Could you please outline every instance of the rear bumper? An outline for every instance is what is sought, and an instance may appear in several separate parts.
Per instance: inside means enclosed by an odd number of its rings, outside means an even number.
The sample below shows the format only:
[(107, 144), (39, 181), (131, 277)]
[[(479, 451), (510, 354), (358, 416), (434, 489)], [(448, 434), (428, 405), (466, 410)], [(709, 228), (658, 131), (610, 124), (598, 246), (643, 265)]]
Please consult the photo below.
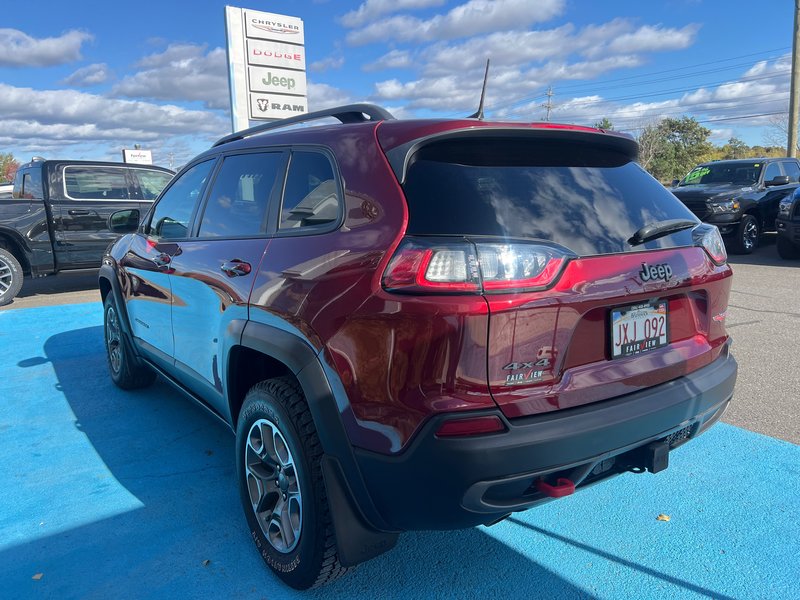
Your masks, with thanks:
[(615, 399), (549, 414), (509, 421), (498, 411), (484, 411), (476, 414), (497, 414), (505, 423), (507, 432), (463, 438), (437, 438), (435, 433), (446, 416), (439, 416), (428, 422), (402, 454), (392, 457), (361, 450), (356, 451), (356, 457), (372, 498), (385, 521), (397, 530), (452, 529), (491, 523), (515, 511), (522, 510), (550, 500), (536, 489), (535, 481), (544, 476), (569, 476), (581, 487), (642, 465), (642, 448), (662, 439), (673, 448), (702, 433), (719, 418), (732, 397), (737, 373), (737, 363), (727, 350), (712, 364), (678, 379)]

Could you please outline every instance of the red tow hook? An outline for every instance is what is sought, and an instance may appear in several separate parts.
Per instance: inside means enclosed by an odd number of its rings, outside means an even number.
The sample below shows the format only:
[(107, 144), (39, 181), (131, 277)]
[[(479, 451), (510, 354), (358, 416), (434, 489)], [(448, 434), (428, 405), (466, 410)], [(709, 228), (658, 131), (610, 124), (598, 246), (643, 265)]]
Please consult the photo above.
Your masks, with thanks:
[(555, 485), (550, 485), (543, 479), (538, 479), (536, 482), (536, 487), (538, 491), (546, 496), (553, 498), (561, 498), (573, 494), (575, 491), (575, 484), (570, 479), (564, 478), (557, 478)]

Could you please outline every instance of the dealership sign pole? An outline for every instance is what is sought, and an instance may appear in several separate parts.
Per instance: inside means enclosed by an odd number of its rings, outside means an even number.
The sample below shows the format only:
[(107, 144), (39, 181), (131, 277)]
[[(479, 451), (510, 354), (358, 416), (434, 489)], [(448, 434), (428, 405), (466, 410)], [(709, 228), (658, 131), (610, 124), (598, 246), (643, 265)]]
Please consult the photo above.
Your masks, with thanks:
[(252, 121), (280, 119), (308, 112), (305, 51), (303, 22), (299, 18), (234, 7), (226, 6), (225, 13), (232, 124), (233, 132), (248, 128)]

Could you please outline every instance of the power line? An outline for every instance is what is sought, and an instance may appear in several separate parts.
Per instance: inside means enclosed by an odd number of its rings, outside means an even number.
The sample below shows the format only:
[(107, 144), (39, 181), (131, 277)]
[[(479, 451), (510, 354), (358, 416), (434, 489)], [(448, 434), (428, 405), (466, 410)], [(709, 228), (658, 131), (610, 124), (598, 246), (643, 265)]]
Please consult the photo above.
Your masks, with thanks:
[[(765, 80), (781, 77), (785, 77), (788, 73), (790, 69), (786, 69), (772, 74), (746, 77), (733, 81), (728, 80), (715, 82), (700, 86), (680, 88), (675, 88), (668, 90), (646, 94), (639, 94), (602, 99), (595, 99), (583, 101), (579, 100), (571, 103), (570, 108), (591, 106), (595, 106), (601, 104), (610, 104), (615, 102), (657, 97), (666, 95), (696, 91), (704, 89), (710, 90), (726, 86)], [(527, 110), (531, 106), (527, 106), (507, 111), (512, 114), (517, 113), (523, 110)]]
[[(659, 119), (667, 117), (675, 117), (686, 114), (688, 111), (681, 107), (675, 107), (675, 110), (665, 111), (660, 111), (656, 114), (652, 109), (648, 111), (644, 110), (637, 113), (631, 112), (624, 114), (615, 114), (611, 115), (599, 113), (591, 116), (577, 116), (573, 118), (568, 117), (563, 120), (569, 122), (593, 123), (605, 117), (610, 119), (616, 128), (623, 129), (628, 124), (636, 124), (646, 119)], [(725, 107), (714, 108), (708, 110), (721, 111), (739, 110), (748, 107), (763, 106), (765, 102), (751, 102)]]
[[(628, 81), (661, 74), (685, 70), (707, 65), (720, 63), (789, 49), (792, 47), (785, 47), (775, 49), (707, 62), (670, 69), (608, 80), (596, 83), (585, 83), (562, 86), (558, 86), (559, 93), (584, 88), (599, 91), (606, 89), (614, 89), (621, 86), (608, 86), (604, 84), (622, 81)], [(745, 62), (718, 69), (713, 69), (689, 73), (673, 77), (650, 79), (634, 83), (628, 86), (637, 86), (690, 77), (728, 70), (753, 64), (749, 62)], [(547, 92), (541, 91), (533, 95), (523, 96), (511, 102), (494, 107), (494, 111), (511, 108), (523, 104), (529, 100), (533, 101)], [(764, 60), (780, 57), (771, 56)]]

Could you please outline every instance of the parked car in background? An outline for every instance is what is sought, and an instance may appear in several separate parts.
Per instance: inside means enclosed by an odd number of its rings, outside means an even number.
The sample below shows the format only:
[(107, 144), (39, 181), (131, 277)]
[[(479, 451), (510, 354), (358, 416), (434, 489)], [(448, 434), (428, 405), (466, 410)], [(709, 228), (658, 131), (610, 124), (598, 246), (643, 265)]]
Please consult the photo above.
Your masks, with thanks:
[(21, 289), (24, 275), (39, 277), (67, 270), (98, 268), (105, 249), (120, 236), (109, 229), (108, 219), (112, 213), (123, 208), (135, 208), (145, 212), (174, 174), (171, 170), (156, 166), (90, 161), (54, 160), (35, 159), (18, 169), (10, 197), (0, 198), (0, 306), (11, 302)]
[(8, 199), (12, 197), (13, 187), (13, 183), (0, 183), (0, 200), (4, 199)]
[(718, 227), (729, 249), (734, 253), (749, 254), (758, 247), (761, 232), (774, 230), (780, 201), (791, 196), (800, 183), (800, 162), (793, 158), (756, 158), (740, 160), (726, 160), (703, 163), (694, 168), (680, 182), (674, 181), (671, 190), (699, 219)]
[(779, 204), (778, 216), (776, 220), (776, 227), (778, 235), (776, 245), (778, 254), (785, 259), (796, 259), (800, 258), (800, 188), (789, 197), (782, 199)]
[[(353, 566), (392, 548), (401, 532), (491, 525), (511, 515), (628, 471), (657, 473), (667, 467), (669, 453), (714, 425), (732, 398), (737, 369), (724, 323), (732, 276), (719, 230), (700, 221), (636, 163), (638, 145), (628, 136), (575, 125), (504, 123), (473, 119), (397, 120), (379, 106), (349, 105), (264, 125), (228, 136), (188, 163), (168, 186), (140, 225), (130, 209), (119, 215), (119, 230), (131, 231), (108, 250), (99, 273), (110, 378), (123, 389), (147, 386), (160, 374), (236, 432), (235, 469), (250, 536), (266, 564), (289, 585), (304, 589), (331, 581)], [(334, 116), (341, 124), (291, 129), (284, 126)]]

